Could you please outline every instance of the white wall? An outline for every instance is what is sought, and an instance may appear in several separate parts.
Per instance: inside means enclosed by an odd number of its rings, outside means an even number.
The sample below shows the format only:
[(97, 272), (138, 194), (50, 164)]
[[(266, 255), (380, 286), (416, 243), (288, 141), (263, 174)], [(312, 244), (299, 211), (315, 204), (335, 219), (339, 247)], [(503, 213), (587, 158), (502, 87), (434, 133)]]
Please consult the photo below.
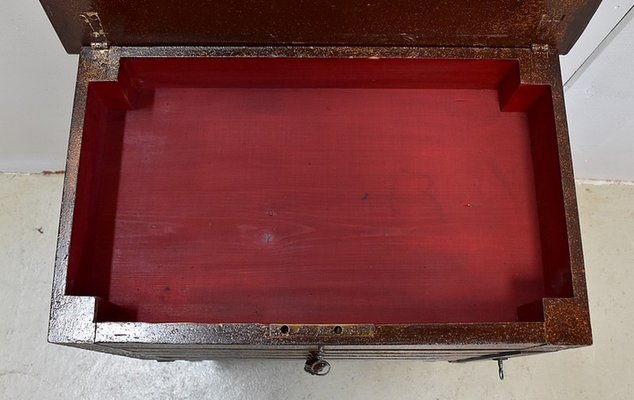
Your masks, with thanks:
[(579, 75), (570, 81), (565, 93), (575, 172), (578, 177), (589, 178), (634, 181), (634, 12), (630, 12), (612, 40), (600, 48), (593, 57), (592, 61), (581, 70)]
[(0, 0), (0, 171), (38, 172), (45, 170), (64, 170), (64, 165), (70, 124), (77, 60), (77, 56), (70, 56), (66, 54), (40, 4), (37, 0)]
[[(38, 172), (44, 170), (63, 170), (64, 164), (72, 104), (77, 58), (65, 53), (37, 0), (0, 0), (0, 171)], [(634, 22), (629, 18), (625, 27), (611, 42), (602, 44), (603, 51), (596, 57), (590, 56), (600, 43), (634, 4), (634, 0), (604, 0), (592, 22), (571, 53), (562, 58), (562, 72), (564, 81), (568, 81), (589, 56), (591, 59), (570, 82), (566, 95), (574, 163), (577, 176), (583, 178), (634, 181), (634, 157), (629, 156), (634, 150), (634, 37)]]
[(569, 53), (561, 58), (562, 77), (564, 82), (568, 81), (574, 73), (601, 43), (604, 39), (627, 13), (634, 4), (634, 0), (602, 0), (600, 7), (597, 10), (592, 20)]

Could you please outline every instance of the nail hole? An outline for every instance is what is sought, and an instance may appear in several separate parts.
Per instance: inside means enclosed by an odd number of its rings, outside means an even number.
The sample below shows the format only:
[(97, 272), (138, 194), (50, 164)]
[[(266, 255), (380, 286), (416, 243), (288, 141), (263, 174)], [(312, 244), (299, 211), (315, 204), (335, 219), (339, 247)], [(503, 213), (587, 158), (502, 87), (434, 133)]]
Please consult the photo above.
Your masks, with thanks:
[(289, 332), (289, 327), (286, 325), (284, 325), (280, 327), (280, 332), (283, 334), (288, 334)]
[(340, 334), (344, 331), (343, 330), (341, 326), (336, 326), (334, 329), (334, 333), (336, 334)]

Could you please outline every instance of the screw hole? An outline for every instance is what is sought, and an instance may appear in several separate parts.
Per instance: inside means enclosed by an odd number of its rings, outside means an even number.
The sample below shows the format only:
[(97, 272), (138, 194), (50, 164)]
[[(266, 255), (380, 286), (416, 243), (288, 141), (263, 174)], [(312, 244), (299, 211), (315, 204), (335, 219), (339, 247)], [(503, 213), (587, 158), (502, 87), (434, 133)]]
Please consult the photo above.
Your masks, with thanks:
[(334, 329), (334, 333), (337, 334), (341, 334), (343, 332), (343, 328), (340, 326), (336, 326)]
[(280, 327), (280, 332), (283, 334), (288, 334), (290, 329), (289, 328), (287, 325), (284, 325)]

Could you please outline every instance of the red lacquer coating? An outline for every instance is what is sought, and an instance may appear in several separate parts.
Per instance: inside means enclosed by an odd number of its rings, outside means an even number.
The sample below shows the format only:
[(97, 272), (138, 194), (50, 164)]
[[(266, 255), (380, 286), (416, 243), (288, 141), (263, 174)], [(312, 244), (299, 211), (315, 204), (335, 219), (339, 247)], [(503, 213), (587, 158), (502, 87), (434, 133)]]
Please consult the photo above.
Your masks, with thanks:
[[(72, 238), (68, 293), (100, 296), (116, 306), (99, 319), (154, 322), (415, 323), (517, 321), (517, 307), (545, 297), (538, 203), (545, 195), (536, 194), (531, 139), (537, 137), (529, 128), (553, 129), (548, 123), (530, 124), (527, 110), (540, 87), (516, 93), (512, 112), (500, 112), (499, 87), (515, 65), (508, 62), (484, 62), (481, 69), (446, 60), (447, 74), (435, 62), (405, 61), (385, 66), (402, 75), (383, 77), (379, 61), (360, 63), (331, 60), (308, 75), (302, 88), (302, 72), (311, 71), (311, 60), (280, 61), (277, 74), (268, 60), (261, 67), (266, 72), (258, 79), (256, 65), (241, 71), (240, 63), (191, 67), (167, 61), (123, 65), (122, 83), (95, 83), (90, 89), (82, 152), (79, 184), (75, 224), (84, 239)], [(89, 114), (104, 104), (108, 112)], [(521, 101), (522, 92), (532, 100)]]

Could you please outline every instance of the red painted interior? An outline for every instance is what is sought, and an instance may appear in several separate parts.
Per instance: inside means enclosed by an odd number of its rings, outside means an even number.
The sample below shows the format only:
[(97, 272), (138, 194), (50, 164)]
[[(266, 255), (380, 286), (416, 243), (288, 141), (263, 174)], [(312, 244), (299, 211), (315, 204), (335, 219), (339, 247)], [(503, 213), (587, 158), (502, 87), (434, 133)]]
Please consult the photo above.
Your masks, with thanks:
[(569, 296), (571, 291), (565, 229), (550, 90), (547, 86), (520, 86), (515, 61), (287, 59), (123, 59), (118, 82), (92, 82), (89, 87), (68, 276), (67, 294), (99, 296), (104, 302), (97, 319), (107, 321), (234, 323), (425, 323), (518, 321), (518, 308), (549, 295)]

